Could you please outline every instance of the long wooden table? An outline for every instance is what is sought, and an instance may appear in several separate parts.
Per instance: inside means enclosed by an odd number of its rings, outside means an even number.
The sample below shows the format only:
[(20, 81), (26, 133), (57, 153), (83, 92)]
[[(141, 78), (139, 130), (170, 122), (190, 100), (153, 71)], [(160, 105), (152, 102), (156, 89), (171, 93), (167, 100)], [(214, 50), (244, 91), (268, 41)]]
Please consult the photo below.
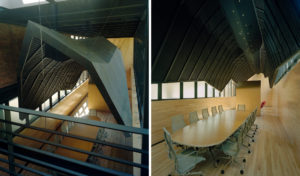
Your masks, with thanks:
[(245, 121), (249, 115), (250, 115), (251, 111), (244, 111), (228, 110), (216, 115), (212, 117), (208, 117), (208, 119), (199, 120), (198, 122), (188, 125), (172, 134), (172, 140), (174, 143), (192, 147), (209, 147), (221, 144), (233, 134)]

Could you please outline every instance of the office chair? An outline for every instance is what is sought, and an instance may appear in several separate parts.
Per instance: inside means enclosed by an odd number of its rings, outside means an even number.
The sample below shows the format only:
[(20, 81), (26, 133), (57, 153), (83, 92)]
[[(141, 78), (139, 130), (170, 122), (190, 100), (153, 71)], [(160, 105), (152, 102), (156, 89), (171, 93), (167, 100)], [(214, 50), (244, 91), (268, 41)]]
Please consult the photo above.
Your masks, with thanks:
[(192, 112), (189, 113), (189, 118), (190, 124), (197, 122), (199, 119), (196, 111)]
[(197, 150), (190, 149), (178, 151), (175, 151), (171, 137), (170, 133), (164, 128), (163, 127), (164, 133), (164, 137), (168, 147), (168, 150), (169, 158), (175, 162), (175, 172), (180, 175), (202, 175), (202, 173), (201, 171), (195, 172), (190, 172), (197, 164), (203, 161), (205, 161), (205, 158), (199, 155)]
[[(245, 167), (237, 160), (242, 159), (242, 162), (245, 163), (246, 161), (246, 159), (238, 156), (242, 145), (243, 137), (244, 134), (246, 129), (245, 124), (241, 126), (236, 139), (238, 140), (233, 140), (230, 138), (223, 143), (222, 142), (221, 149), (226, 156), (227, 157), (220, 157), (222, 158), (229, 159), (229, 160), (225, 165), (224, 167), (228, 166), (233, 163), (233, 162), (238, 164), (241, 167), (240, 174), (243, 174), (244, 172), (243, 168)], [(224, 169), (222, 169), (220, 174), (224, 174), (225, 173)]]
[(245, 111), (246, 110), (245, 105), (246, 104), (238, 104), (237, 110), (240, 111)]
[(173, 133), (182, 128), (187, 125), (186, 124), (184, 121), (184, 116), (182, 115), (178, 115), (176, 116), (175, 116), (171, 118), (172, 120), (172, 133)]
[(214, 116), (218, 114), (216, 106), (214, 106), (211, 108), (212, 114), (212, 116)]
[(220, 113), (222, 113), (224, 111), (222, 105), (218, 105), (219, 114)]
[(209, 117), (209, 113), (207, 108), (203, 109), (202, 108), (202, 113), (203, 119), (207, 119)]

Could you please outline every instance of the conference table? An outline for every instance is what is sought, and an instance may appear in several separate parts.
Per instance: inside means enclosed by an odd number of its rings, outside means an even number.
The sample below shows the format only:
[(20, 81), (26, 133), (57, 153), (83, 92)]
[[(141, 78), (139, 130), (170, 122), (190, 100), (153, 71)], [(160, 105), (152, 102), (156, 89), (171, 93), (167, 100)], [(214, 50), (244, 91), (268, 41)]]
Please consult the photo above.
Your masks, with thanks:
[(218, 115), (208, 117), (207, 119), (199, 120), (195, 123), (190, 124), (179, 130), (173, 133), (171, 136), (174, 143), (190, 147), (210, 147), (221, 144), (233, 134), (245, 121), (251, 113), (253, 111), (245, 111), (227, 110), (220, 113), (216, 114)]

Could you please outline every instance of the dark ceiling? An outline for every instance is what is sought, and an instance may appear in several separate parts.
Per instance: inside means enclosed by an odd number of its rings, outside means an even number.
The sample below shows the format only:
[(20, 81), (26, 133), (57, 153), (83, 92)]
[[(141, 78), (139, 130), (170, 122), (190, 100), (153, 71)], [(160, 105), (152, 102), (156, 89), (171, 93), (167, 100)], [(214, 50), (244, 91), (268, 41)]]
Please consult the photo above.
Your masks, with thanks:
[(61, 32), (84, 36), (97, 36), (101, 35), (107, 38), (112, 37), (133, 37), (140, 22), (146, 12), (147, 6), (147, 1), (135, 0), (68, 0), (60, 2), (46, 4), (39, 6), (37, 5), (29, 7), (0, 11), (0, 22), (19, 25), (26, 26), (28, 20), (38, 23), (40, 23), (40, 19), (42, 25), (56, 30)]
[(288, 0), (284, 1), (278, 0), (257, 0), (251, 1), (235, 0), (231, 1), (213, 0), (182, 0), (164, 1), (152, 0), (152, 82), (155, 83), (204, 80), (218, 89), (222, 90), (231, 78), (236, 82), (245, 81), (253, 75), (257, 73), (262, 73), (270, 78), (270, 86), (273, 86), (276, 70), (279, 66), (299, 50), (300, 30), (300, 26), (299, 15), (300, 11), (299, 4), (294, 0)]

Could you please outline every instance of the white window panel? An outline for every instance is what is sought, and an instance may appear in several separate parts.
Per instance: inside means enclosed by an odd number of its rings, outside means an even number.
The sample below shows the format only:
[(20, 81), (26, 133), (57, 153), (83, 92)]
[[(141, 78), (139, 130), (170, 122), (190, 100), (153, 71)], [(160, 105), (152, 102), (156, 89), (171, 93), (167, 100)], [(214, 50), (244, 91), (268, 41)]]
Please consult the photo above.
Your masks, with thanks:
[(157, 100), (158, 98), (158, 84), (151, 84), (151, 99), (153, 100)]
[(215, 97), (220, 97), (220, 93), (219, 90), (215, 89)]
[(180, 83), (163, 83), (162, 86), (162, 99), (179, 99), (180, 97)]
[(194, 98), (195, 96), (195, 83), (193, 82), (184, 82), (183, 85), (183, 98)]
[(213, 97), (213, 89), (214, 89), (211, 85), (207, 84), (207, 97)]
[(205, 96), (205, 82), (203, 81), (199, 81), (197, 84), (197, 97), (200, 98), (204, 98)]

